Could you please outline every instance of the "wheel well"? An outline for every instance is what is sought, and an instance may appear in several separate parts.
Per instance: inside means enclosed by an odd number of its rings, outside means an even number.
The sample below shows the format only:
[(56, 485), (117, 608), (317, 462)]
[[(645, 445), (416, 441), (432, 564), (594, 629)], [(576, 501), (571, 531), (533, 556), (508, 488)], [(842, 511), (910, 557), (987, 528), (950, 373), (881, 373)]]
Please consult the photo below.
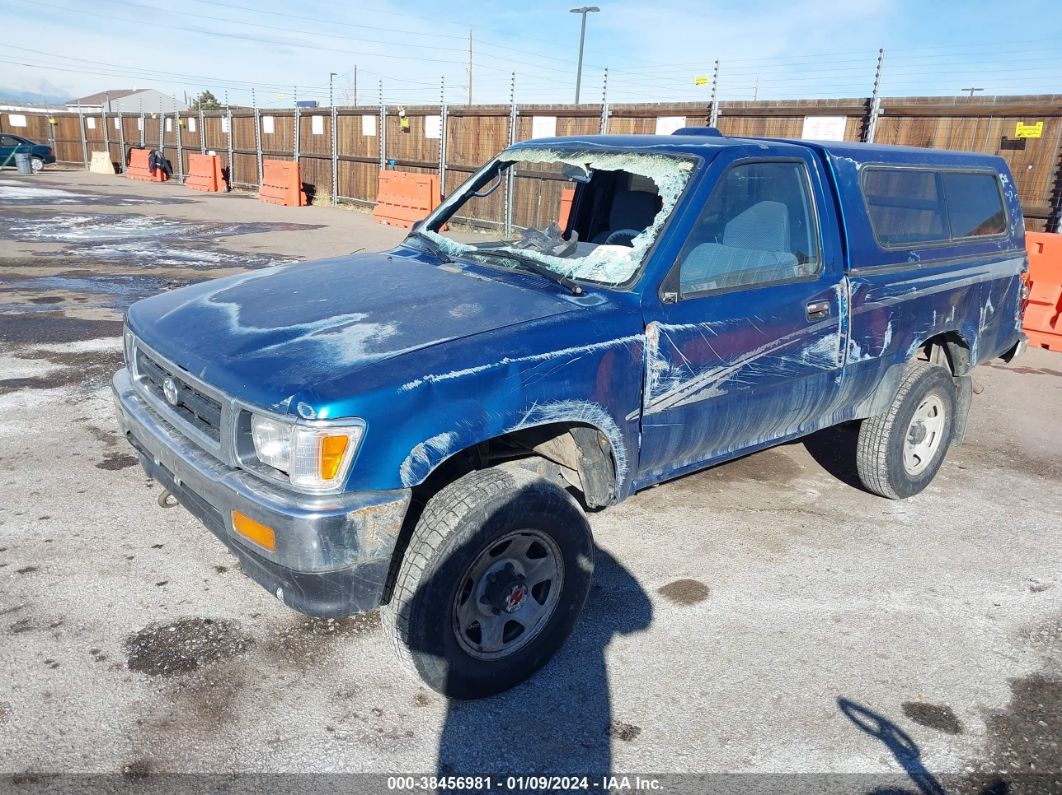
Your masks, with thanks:
[(972, 359), (970, 346), (958, 332), (950, 331), (931, 337), (920, 345), (916, 357), (929, 362), (947, 366), (954, 377), (968, 375), (972, 369)]
[(426, 503), (447, 485), (470, 472), (494, 466), (515, 466), (535, 472), (562, 485), (576, 489), (588, 509), (603, 507), (615, 501), (618, 487), (615, 456), (607, 436), (595, 426), (573, 422), (557, 422), (519, 429), (479, 443), (449, 457), (422, 482), (413, 488), (411, 503), (403, 522), (392, 558), (384, 598), (385, 602), (390, 600), (396, 577), (410, 539)]

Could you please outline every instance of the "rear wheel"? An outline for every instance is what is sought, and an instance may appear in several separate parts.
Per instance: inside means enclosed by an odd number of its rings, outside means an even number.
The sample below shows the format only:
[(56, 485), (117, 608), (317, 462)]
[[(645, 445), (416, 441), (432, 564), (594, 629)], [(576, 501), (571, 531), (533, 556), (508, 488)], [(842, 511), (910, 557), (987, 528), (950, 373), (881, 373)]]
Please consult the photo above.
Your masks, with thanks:
[(436, 691), (453, 698), (467, 699), (494, 695), (525, 680), (546, 663), (571, 632), (588, 595), (593, 565), (593, 541), (586, 518), (575, 500), (562, 487), (524, 470), (492, 469), (470, 473), (444, 488), (428, 502), (413, 534), (397, 577), (393, 597), (384, 613), (399, 657)]
[(39, 157), (32, 157), (30, 162), (33, 173), (38, 173), (42, 171), (45, 165), (43, 159)]
[(942, 367), (919, 361), (908, 366), (893, 402), (885, 413), (864, 420), (860, 427), (857, 446), (857, 470), (861, 481), (868, 490), (885, 497), (897, 499), (909, 497), (922, 491), (936, 475), (950, 446), (954, 433), (956, 409), (956, 386), (950, 372)]

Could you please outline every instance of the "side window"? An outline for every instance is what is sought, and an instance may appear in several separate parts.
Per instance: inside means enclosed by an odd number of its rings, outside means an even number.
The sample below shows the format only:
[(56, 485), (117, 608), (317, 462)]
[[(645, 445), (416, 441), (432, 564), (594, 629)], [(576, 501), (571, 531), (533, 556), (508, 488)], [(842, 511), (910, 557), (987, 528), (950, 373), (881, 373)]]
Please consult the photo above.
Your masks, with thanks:
[(882, 246), (896, 246), (945, 241), (949, 239), (945, 218), (944, 203), (936, 171), (876, 168), (865, 170), (862, 182), (864, 198), (875, 235)]
[(724, 173), (698, 218), (680, 258), (679, 282), (681, 295), (793, 280), (812, 276), (819, 271), (821, 260), (814, 207), (810, 197), (807, 169), (803, 163), (788, 161), (737, 164)]
[(999, 235), (1007, 230), (1007, 218), (1000, 192), (998, 178), (995, 174), (962, 172), (943, 172), (942, 176), (949, 220), (952, 236), (957, 238)]

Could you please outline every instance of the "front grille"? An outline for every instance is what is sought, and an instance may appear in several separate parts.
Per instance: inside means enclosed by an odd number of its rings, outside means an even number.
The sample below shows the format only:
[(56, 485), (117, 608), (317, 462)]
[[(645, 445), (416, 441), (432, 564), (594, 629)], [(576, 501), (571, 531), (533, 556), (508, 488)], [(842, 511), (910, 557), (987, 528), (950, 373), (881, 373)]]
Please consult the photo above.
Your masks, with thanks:
[[(171, 408), (176, 415), (215, 441), (220, 440), (222, 406), (220, 402), (198, 390), (178, 372), (174, 372), (162, 365), (138, 347), (136, 354), (137, 373), (142, 384), (160, 400)], [(177, 399), (175, 403), (170, 400), (165, 393), (164, 384), (170, 378), (177, 388)]]

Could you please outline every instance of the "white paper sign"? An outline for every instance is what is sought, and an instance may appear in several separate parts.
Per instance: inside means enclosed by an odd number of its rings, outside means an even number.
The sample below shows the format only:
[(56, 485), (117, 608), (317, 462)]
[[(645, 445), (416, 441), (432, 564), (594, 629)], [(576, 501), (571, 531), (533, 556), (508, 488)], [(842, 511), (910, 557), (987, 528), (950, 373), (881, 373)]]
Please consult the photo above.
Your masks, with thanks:
[(86, 120), (87, 129), (96, 129), (96, 119), (93, 117), (87, 117)]
[(656, 117), (655, 134), (660, 135), (669, 135), (686, 126), (686, 116), (666, 116), (664, 117)]
[(227, 116), (221, 118), (221, 128), (223, 133), (230, 134), (230, 120)]
[(120, 129), (120, 119), (116, 116), (113, 120), (113, 124), (115, 129)]
[(315, 115), (311, 117), (311, 130), (313, 135), (320, 135), (324, 133), (324, 116)]
[(188, 127), (189, 132), (196, 132), (197, 126), (196, 128), (197, 120), (193, 117), (189, 117), (187, 121)]
[(27, 120), (25, 114), (10, 114), (8, 115), (10, 126), (15, 127), (27, 127)]
[(139, 130), (143, 130), (144, 128), (144, 119), (142, 116), (137, 118), (137, 129)]
[(822, 140), (843, 141), (844, 137), (847, 119), (843, 116), (805, 116), (803, 123), (801, 138), (812, 140)]
[(262, 133), (267, 134), (274, 134), (274, 117), (270, 116), (262, 116), (261, 121)]
[(425, 116), (425, 139), (439, 139), (441, 135), (441, 115)]
[(556, 136), (556, 126), (557, 118), (554, 116), (534, 116), (532, 119), (532, 131), (531, 135), (532, 139), (554, 137)]
[(165, 118), (165, 132), (172, 132), (173, 126), (173, 118)]
[(376, 136), (377, 122), (375, 115), (362, 115), (362, 136)]

